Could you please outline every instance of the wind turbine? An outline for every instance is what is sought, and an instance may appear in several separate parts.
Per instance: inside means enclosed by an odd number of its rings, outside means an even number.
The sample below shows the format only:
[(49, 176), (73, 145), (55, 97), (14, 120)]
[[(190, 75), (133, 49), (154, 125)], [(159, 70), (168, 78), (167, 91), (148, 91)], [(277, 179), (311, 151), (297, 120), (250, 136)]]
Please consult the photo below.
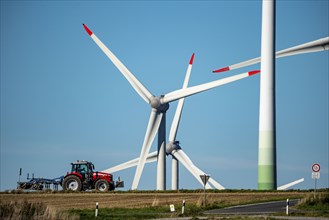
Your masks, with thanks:
[[(200, 183), (203, 187), (204, 184), (200, 178), (200, 175), (203, 175), (205, 173), (203, 171), (196, 167), (179, 145), (179, 143), (176, 139), (178, 129), (185, 98), (179, 99), (175, 114), (172, 123), (169, 136), (169, 141), (166, 148), (166, 154), (172, 156), (172, 190), (178, 190), (178, 161), (182, 163), (183, 165)], [(121, 170), (129, 168), (135, 166), (137, 166), (139, 158), (137, 158), (103, 171), (104, 172), (108, 172), (112, 173)], [(184, 80), (183, 89), (187, 88), (192, 68), (194, 58), (194, 54), (192, 54), (187, 70), (186, 75)], [(152, 162), (156, 161), (157, 157), (157, 151), (151, 153), (147, 155), (146, 163)], [(212, 178), (207, 181), (217, 189), (224, 189), (224, 187)], [(212, 187), (207, 183), (205, 188), (211, 189)]]
[[(265, 73), (261, 75), (260, 88), (260, 104), (259, 127), (259, 146), (258, 177), (258, 189), (281, 189), (292, 186), (288, 184), (281, 187), (277, 187), (276, 172), (276, 147), (275, 106), (275, 58), (313, 52), (323, 51), (329, 49), (329, 37), (322, 38), (314, 41), (276, 52), (274, 54), (275, 42), (275, 0), (263, 0), (263, 4), (262, 8), (263, 12), (262, 19), (262, 34), (261, 57), (256, 58), (215, 70), (212, 72), (222, 72), (247, 66), (260, 62), (261, 62), (261, 71)], [(292, 185), (303, 181), (303, 178), (292, 183)]]
[(260, 72), (261, 71), (251, 71), (207, 83), (202, 84), (184, 89), (180, 89), (160, 96), (153, 95), (124, 65), (99, 39), (84, 23), (83, 26), (88, 34), (118, 69), (128, 81), (135, 90), (143, 99), (147, 103), (151, 106), (151, 112), (139, 159), (132, 185), (131, 189), (137, 189), (142, 172), (151, 146), (157, 132), (158, 132), (157, 172), (157, 190), (165, 190), (165, 158), (166, 154), (165, 143), (165, 124), (166, 112), (169, 108), (169, 103), (216, 87), (251, 76)]
[[(278, 58), (295, 55), (307, 53), (318, 52), (329, 50), (329, 36), (320, 39), (309, 42), (289, 48), (282, 50), (276, 52), (276, 58)], [(241, 62), (222, 68), (213, 71), (214, 73), (218, 73), (244, 67), (258, 63), (261, 61), (261, 57), (257, 57), (246, 61)]]
[[(282, 50), (276, 52), (275, 54), (275, 58), (279, 58), (284, 57), (301, 54), (308, 53), (319, 52), (329, 50), (329, 36), (327, 37), (321, 38), (317, 40), (312, 41), (292, 47)], [(255, 64), (261, 62), (261, 57), (257, 57), (246, 61), (241, 62), (222, 68), (213, 71), (214, 73), (218, 73), (231, 70), (240, 68)], [(303, 181), (305, 180), (303, 178), (283, 186), (277, 187), (277, 190), (282, 190), (286, 189)], [(272, 151), (271, 155), (275, 154), (275, 152), (273, 153)]]

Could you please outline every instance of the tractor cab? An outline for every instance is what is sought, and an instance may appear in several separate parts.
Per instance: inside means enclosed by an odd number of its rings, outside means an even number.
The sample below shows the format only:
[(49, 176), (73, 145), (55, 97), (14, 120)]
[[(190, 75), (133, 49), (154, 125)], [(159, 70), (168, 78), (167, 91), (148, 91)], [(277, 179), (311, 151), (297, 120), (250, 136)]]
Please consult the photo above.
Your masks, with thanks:
[(81, 161), (79, 161), (71, 163), (72, 166), (71, 173), (78, 173), (85, 179), (87, 179), (93, 172), (94, 168), (94, 164), (90, 162), (83, 160)]

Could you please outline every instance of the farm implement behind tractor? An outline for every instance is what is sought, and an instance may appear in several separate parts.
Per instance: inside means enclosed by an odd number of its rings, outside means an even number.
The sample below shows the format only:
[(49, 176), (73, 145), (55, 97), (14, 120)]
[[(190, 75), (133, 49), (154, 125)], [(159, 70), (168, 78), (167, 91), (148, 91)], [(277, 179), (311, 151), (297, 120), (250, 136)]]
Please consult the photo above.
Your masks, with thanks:
[[(30, 180), (29, 175), (26, 182), (21, 182), (19, 177), (18, 187), (16, 188), (26, 190), (37, 190), (50, 189), (52, 184), (54, 190), (58, 190), (58, 184), (65, 190), (78, 191), (95, 190), (99, 191), (104, 192), (118, 188), (124, 187), (124, 182), (119, 179), (118, 181), (113, 181), (113, 177), (112, 174), (102, 172), (94, 171), (94, 163), (83, 160), (71, 163), (71, 172), (69, 172), (64, 176), (52, 179), (40, 178), (34, 178), (34, 174)], [(22, 172), (22, 169), (20, 169), (20, 177)]]
[[(30, 181), (22, 182), (19, 181), (18, 184), (17, 188), (19, 189), (28, 190), (37, 190), (50, 189), (52, 184), (52, 189), (54, 190), (58, 190), (58, 186), (62, 183), (64, 176), (52, 179), (40, 178), (34, 178), (34, 175), (32, 175), (32, 178), (29, 178), (29, 174), (26, 179)], [(21, 175), (21, 171), (20, 169), (20, 173)]]

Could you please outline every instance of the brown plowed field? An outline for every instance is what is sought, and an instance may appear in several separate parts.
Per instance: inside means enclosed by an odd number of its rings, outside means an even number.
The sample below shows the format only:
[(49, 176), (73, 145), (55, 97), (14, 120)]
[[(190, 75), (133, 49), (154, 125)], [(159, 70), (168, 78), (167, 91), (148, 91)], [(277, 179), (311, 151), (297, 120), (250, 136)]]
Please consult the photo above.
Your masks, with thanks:
[[(77, 208), (81, 209), (88, 208), (95, 208), (95, 203), (98, 202), (100, 208), (111, 207), (122, 207), (126, 208), (158, 206), (173, 204), (181, 205), (183, 200), (185, 200), (187, 204), (194, 204), (199, 205), (203, 202), (204, 195), (202, 192), (198, 193), (176, 193), (145, 193), (141, 192), (137, 193), (59, 193), (26, 193), (18, 194), (6, 193), (0, 194), (1, 202), (22, 202), (25, 200), (29, 202), (41, 202), (56, 209), (68, 209)], [(244, 204), (252, 202), (259, 202), (273, 200), (281, 200), (304, 197), (311, 192), (235, 192), (231, 193), (225, 192), (221, 192), (217, 193), (207, 193), (207, 204), (218, 203), (234, 205), (239, 204)]]

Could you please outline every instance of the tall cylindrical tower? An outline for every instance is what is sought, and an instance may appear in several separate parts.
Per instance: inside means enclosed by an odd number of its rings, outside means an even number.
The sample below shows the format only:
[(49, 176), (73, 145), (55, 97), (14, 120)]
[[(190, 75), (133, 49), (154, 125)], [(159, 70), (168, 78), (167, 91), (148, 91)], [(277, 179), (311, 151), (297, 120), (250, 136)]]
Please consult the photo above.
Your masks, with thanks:
[(260, 101), (259, 124), (259, 135), (258, 168), (258, 189), (263, 190), (276, 190), (277, 186), (276, 165), (276, 143), (275, 96), (275, 0), (262, 0), (262, 24), (261, 47), (261, 66), (260, 89)]

